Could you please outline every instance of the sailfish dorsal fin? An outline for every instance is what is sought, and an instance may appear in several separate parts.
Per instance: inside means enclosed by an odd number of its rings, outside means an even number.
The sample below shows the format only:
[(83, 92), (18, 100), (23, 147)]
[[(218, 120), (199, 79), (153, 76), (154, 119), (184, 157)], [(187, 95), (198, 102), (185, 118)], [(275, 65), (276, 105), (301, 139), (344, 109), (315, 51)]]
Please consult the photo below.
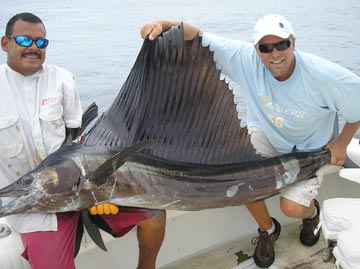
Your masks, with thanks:
[(199, 35), (190, 41), (183, 41), (183, 26), (179, 25), (163, 33), (153, 41), (145, 40), (134, 65), (127, 79), (110, 108), (103, 114), (90, 131), (85, 141), (85, 145), (121, 146), (126, 147), (143, 141), (156, 139), (158, 142), (146, 148), (146, 154), (174, 161), (204, 164), (220, 164), (249, 161), (258, 158), (250, 141), (247, 129), (241, 127), (233, 97), (233, 93), (226, 82), (220, 79), (221, 72), (216, 69), (216, 65), (213, 59), (213, 54), (208, 47), (203, 47)]

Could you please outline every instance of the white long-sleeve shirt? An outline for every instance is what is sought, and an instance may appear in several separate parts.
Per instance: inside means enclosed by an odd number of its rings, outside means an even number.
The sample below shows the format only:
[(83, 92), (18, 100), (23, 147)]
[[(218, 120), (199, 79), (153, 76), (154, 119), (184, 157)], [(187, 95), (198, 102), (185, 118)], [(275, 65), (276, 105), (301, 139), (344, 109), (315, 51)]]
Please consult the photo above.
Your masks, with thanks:
[[(82, 109), (78, 92), (72, 74), (62, 68), (52, 65), (44, 64), (41, 70), (30, 76), (24, 76), (14, 71), (6, 64), (1, 64), (0, 69), (0, 189), (15, 181), (21, 176), (33, 169), (47, 156), (60, 147), (64, 140), (66, 132), (65, 128), (77, 128), (81, 126)], [(17, 231), (24, 232), (57, 230), (56, 214), (32, 213), (26, 213), (8, 217), (8, 220)]]

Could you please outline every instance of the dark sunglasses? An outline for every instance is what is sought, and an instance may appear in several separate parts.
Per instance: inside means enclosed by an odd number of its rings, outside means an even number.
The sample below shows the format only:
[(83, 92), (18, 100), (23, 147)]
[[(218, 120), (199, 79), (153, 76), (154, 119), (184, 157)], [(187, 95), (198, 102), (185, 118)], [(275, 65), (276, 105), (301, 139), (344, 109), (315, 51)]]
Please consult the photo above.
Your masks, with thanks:
[(258, 44), (257, 46), (260, 52), (263, 53), (271, 53), (275, 47), (278, 51), (283, 51), (287, 49), (291, 46), (292, 42), (292, 41), (291, 37), (290, 39), (284, 40), (274, 44)]
[(49, 40), (44, 38), (40, 38), (35, 40), (28, 36), (18, 35), (20, 36), (6, 36), (10, 39), (14, 39), (17, 45), (24, 47), (30, 47), (35, 41), (35, 45), (40, 49), (45, 49), (47, 46), (49, 42)]

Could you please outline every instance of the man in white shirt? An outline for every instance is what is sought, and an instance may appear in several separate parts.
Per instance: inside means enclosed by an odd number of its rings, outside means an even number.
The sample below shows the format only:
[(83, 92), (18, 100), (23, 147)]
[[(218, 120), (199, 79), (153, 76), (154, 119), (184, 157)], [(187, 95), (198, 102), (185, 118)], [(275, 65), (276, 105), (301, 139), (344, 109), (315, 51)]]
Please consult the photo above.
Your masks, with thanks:
[[(331, 153), (331, 164), (340, 166), (344, 163), (347, 147), (360, 125), (360, 108), (358, 104), (360, 97), (360, 78), (345, 68), (319, 57), (295, 49), (296, 38), (291, 24), (281, 15), (270, 14), (258, 20), (255, 26), (253, 43), (222, 37), (205, 32), (190, 24), (184, 23), (184, 40), (192, 40), (198, 33), (202, 38), (202, 46), (209, 46), (214, 53), (214, 60), (223, 73), (235, 82), (245, 91), (248, 102), (247, 121), (251, 141), (258, 153), (266, 157), (270, 157), (290, 152), (295, 148), (299, 150), (314, 150), (325, 146)], [(299, 238), (302, 244), (309, 246), (316, 244), (320, 236), (319, 231), (315, 236), (313, 232), (319, 221), (320, 207), (315, 198), (321, 183), (317, 177), (288, 187), (281, 191), (280, 208), (285, 215), (295, 218), (301, 218), (303, 222)], [(260, 267), (267, 268), (275, 261), (274, 244), (280, 233), (281, 227), (278, 221), (269, 215), (264, 201), (260, 201), (246, 206), (259, 225), (259, 236), (254, 254), (255, 263)], [(172, 26), (179, 25), (180, 21), (157, 20), (144, 25), (140, 31), (143, 38), (148, 35), (151, 40)], [(346, 122), (338, 137), (331, 141), (336, 113), (341, 113)], [(241, 93), (234, 90), (235, 97)]]
[[(1, 39), (1, 47), (7, 54), (7, 63), (0, 65), (0, 188), (12, 183), (27, 172), (35, 168), (43, 159), (61, 146), (65, 139), (66, 135), (70, 135), (81, 126), (82, 109), (78, 92), (72, 74), (62, 68), (44, 63), (46, 55), (46, 48), (49, 42), (46, 38), (46, 29), (40, 18), (30, 13), (21, 13), (12, 17), (7, 24), (5, 35)], [(21, 235), (25, 248), (22, 256), (28, 260), (33, 269), (74, 269), (75, 234), (80, 212), (68, 212), (55, 214), (35, 213), (28, 213), (11, 216), (7, 219)], [(123, 210), (112, 204), (105, 203), (89, 208), (90, 213), (94, 215), (99, 214), (113, 230), (116, 236), (123, 236), (137, 224), (140, 250), (138, 269), (155, 269), (156, 258), (164, 237), (165, 221), (165, 211), (134, 209)]]

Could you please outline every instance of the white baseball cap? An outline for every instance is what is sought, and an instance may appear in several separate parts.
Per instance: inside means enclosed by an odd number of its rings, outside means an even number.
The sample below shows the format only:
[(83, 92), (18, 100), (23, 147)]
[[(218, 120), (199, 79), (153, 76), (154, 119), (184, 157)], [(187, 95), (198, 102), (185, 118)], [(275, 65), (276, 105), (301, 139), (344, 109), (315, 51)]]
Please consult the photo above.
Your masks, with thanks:
[(290, 23), (284, 17), (280, 15), (271, 14), (265, 16), (258, 20), (256, 24), (255, 25), (253, 37), (254, 37), (254, 44), (257, 44), (264, 36), (271, 35), (277, 36), (281, 38), (288, 38), (291, 36), (289, 35), (295, 36), (294, 33), (293, 29)]

